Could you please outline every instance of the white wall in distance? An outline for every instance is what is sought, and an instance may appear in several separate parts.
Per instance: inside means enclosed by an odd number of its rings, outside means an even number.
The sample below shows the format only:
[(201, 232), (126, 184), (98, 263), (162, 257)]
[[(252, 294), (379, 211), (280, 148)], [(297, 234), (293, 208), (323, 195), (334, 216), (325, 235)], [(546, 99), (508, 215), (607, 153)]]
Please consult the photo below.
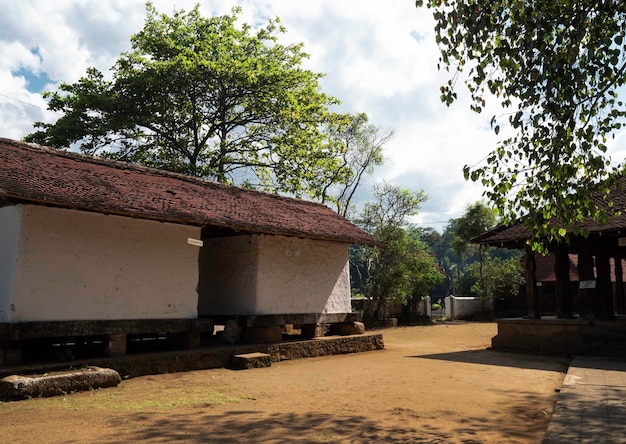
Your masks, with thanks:
[(23, 207), (22, 233), (19, 248), (19, 264), (13, 301), (16, 310), (11, 313), (11, 322), (57, 320), (131, 319), (197, 318), (198, 247), (187, 244), (187, 238), (200, 238), (200, 228), (64, 209), (27, 205)]

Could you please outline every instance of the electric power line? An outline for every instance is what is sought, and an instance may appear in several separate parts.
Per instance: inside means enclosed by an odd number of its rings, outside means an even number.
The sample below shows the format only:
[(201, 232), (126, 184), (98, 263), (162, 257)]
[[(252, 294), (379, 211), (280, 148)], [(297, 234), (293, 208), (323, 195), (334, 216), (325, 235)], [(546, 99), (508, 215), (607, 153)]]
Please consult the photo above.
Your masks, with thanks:
[[(46, 109), (39, 106), (14, 97), (9, 96), (5, 94), (0, 93), (0, 96), (4, 97), (8, 99), (16, 101), (32, 107), (37, 108), (44, 111), (50, 111)], [(57, 114), (61, 115), (63, 114), (57, 111), (51, 111)]]

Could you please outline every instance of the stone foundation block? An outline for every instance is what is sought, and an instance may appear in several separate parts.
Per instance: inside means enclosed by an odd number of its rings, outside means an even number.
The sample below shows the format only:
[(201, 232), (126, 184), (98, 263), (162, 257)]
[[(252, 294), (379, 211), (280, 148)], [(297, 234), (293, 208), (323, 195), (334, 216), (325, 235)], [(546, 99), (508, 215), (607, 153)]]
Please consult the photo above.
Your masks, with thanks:
[(83, 391), (91, 389), (117, 386), (122, 381), (118, 372), (112, 369), (95, 367), (88, 367), (80, 370), (57, 372), (35, 376), (27, 376), (11, 375), (0, 380), (0, 399), (9, 400), (24, 399), (30, 397), (46, 397), (60, 395), (77, 391)]
[(237, 319), (229, 319), (225, 324), (224, 330), (220, 336), (221, 340), (229, 344), (234, 344), (240, 341), (242, 332), (242, 329), (239, 325)]
[(127, 339), (126, 334), (115, 334), (108, 336), (107, 351), (108, 356), (113, 357), (126, 355)]
[(265, 353), (255, 352), (256, 353), (241, 354), (233, 356), (232, 365), (233, 369), (242, 369), (259, 368), (270, 367), (272, 362), (271, 355)]
[(363, 334), (365, 333), (365, 325), (361, 322), (348, 322), (346, 323), (337, 323), (331, 324), (330, 329), (331, 335), (338, 335), (343, 336)]
[(325, 326), (320, 324), (304, 324), (301, 329), (301, 335), (305, 338), (314, 338), (323, 337), (324, 335)]
[(256, 344), (265, 343), (276, 343), (282, 341), (282, 329), (278, 326), (273, 327), (248, 327), (244, 329), (243, 334), (243, 341), (247, 343), (252, 343)]

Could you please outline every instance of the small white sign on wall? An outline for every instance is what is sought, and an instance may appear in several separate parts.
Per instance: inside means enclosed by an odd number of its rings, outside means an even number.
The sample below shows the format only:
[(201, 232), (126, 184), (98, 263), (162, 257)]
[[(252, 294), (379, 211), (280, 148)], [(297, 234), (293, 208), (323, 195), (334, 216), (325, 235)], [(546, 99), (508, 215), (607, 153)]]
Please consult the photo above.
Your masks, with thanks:
[(188, 238), (187, 241), (188, 244), (200, 247), (204, 246), (203, 245), (203, 241), (201, 240), (196, 239), (192, 238)]
[(596, 287), (596, 281), (594, 280), (588, 280), (584, 281), (580, 281), (579, 286), (580, 289), (595, 289)]

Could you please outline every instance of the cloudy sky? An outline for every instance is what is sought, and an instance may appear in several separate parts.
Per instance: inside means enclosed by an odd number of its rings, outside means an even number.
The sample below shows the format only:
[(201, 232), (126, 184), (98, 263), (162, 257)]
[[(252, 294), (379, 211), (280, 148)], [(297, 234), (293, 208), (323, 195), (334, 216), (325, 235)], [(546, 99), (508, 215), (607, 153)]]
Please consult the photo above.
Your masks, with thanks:
[[(437, 71), (438, 50), (434, 40), (434, 24), (430, 11), (416, 9), (414, 0), (331, 0), (294, 1), (290, 0), (251, 1), (239, 0), (154, 0), (153, 3), (160, 12), (172, 13), (174, 7), (189, 10), (199, 1), (204, 15), (226, 14), (235, 5), (242, 5), (244, 21), (253, 24), (265, 24), (268, 18), (279, 17), (287, 32), (282, 39), (287, 43), (302, 42), (311, 57), (306, 67), (326, 75), (322, 82), (323, 90), (341, 99), (343, 112), (366, 112), (373, 124), (383, 128), (393, 128), (397, 136), (385, 146), (386, 164), (375, 173), (375, 181), (384, 181), (414, 190), (423, 189), (430, 199), (422, 205), (417, 223), (441, 230), (449, 218), (461, 216), (466, 205), (479, 200), (483, 191), (479, 186), (463, 181), (462, 167), (480, 162), (496, 144), (496, 138), (488, 125), (494, 110), (479, 115), (471, 112), (463, 93), (459, 102), (448, 108), (439, 101), (439, 86), (447, 80), (446, 74)], [(46, 104), (40, 95), (41, 91), (54, 89), (59, 82), (75, 83), (91, 65), (106, 73), (121, 53), (130, 48), (129, 36), (143, 28), (146, 4), (140, 0), (28, 0), (22, 1), (0, 0), (0, 104), (0, 137), (19, 139), (31, 132), (33, 121), (53, 121), (59, 116), (46, 111)]]

